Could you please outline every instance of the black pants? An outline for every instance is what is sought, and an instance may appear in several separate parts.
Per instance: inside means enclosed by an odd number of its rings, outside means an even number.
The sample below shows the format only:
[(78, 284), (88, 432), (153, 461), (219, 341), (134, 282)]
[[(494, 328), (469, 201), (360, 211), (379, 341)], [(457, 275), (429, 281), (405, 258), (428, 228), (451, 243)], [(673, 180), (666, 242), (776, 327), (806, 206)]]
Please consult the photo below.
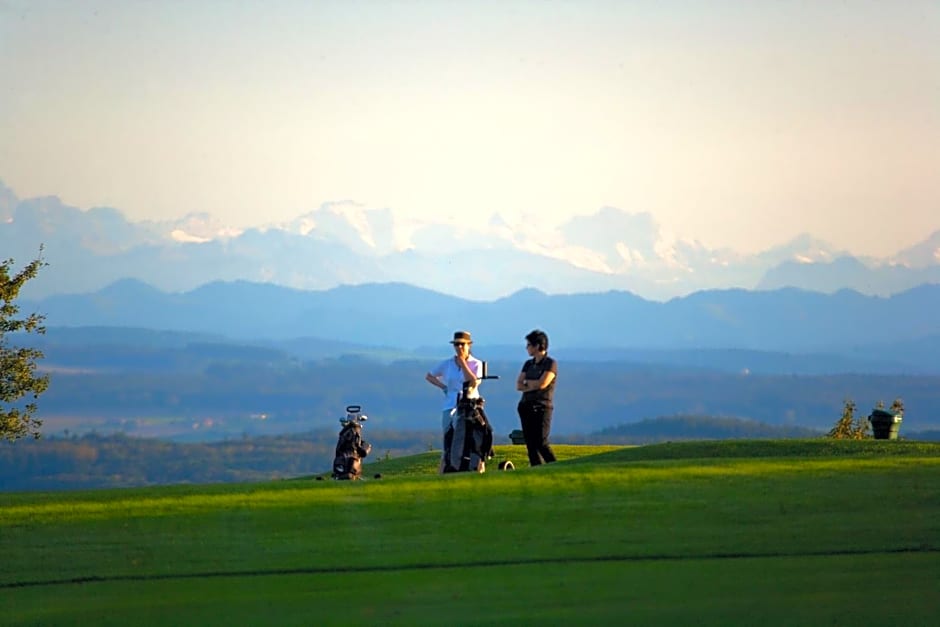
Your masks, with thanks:
[(550, 432), (553, 408), (539, 403), (529, 403), (520, 401), (517, 408), (526, 445), (530, 466), (540, 465), (543, 461), (547, 463), (557, 461), (548, 441)]

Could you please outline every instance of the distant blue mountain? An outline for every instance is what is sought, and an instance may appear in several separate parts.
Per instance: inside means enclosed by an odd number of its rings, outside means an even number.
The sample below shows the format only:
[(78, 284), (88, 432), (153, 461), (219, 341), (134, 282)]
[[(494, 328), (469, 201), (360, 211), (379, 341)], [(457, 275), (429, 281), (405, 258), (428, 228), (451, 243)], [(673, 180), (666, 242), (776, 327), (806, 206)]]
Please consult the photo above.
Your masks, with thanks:
[(863, 263), (854, 257), (841, 257), (829, 262), (805, 263), (786, 261), (768, 270), (757, 285), (757, 289), (770, 290), (790, 286), (799, 286), (807, 290), (829, 292), (838, 289), (852, 289), (863, 293), (885, 295), (922, 284), (940, 283), (940, 265), (935, 264), (921, 267), (910, 267), (906, 265), (889, 264), (872, 267)]
[(891, 362), (899, 369), (932, 361), (940, 333), (940, 285), (925, 285), (884, 299), (846, 290), (829, 295), (790, 289), (767, 291), (723, 290), (705, 291), (664, 302), (649, 301), (627, 292), (550, 295), (530, 288), (494, 301), (467, 300), (400, 283), (362, 285), (307, 291), (241, 281), (211, 283), (185, 293), (166, 293), (134, 280), (122, 280), (93, 293), (54, 296), (20, 303), (23, 310), (44, 313), (48, 327), (127, 327), (210, 334), (244, 340), (288, 343), (295, 338), (316, 338), (341, 345), (384, 348), (397, 351), (440, 352), (456, 329), (471, 329), (478, 346), (520, 352), (524, 335), (533, 328), (543, 328), (550, 334), (553, 349), (614, 354), (623, 359), (623, 351), (741, 350), (843, 356), (858, 360)]

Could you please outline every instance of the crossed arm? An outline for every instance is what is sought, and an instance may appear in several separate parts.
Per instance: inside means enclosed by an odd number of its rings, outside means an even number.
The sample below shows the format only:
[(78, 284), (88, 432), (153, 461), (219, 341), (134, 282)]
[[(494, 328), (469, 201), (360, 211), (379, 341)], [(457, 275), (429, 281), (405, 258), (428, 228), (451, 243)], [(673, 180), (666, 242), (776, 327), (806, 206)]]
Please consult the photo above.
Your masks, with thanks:
[(530, 380), (525, 378), (525, 372), (520, 372), (517, 378), (516, 385), (517, 391), (522, 391), (522, 392), (542, 389), (550, 385), (555, 377), (555, 373), (550, 371), (545, 371), (539, 379), (534, 379)]

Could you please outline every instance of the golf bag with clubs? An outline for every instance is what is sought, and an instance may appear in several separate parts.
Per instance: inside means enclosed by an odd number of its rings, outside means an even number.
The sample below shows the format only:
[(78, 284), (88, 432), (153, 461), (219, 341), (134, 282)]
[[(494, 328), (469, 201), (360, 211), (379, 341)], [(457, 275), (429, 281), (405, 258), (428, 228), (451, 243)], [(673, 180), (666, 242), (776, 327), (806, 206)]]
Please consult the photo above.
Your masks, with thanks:
[[(481, 397), (468, 397), (469, 383), (464, 383), (463, 389), (458, 398), (455, 415), (451, 425), (444, 435), (444, 473), (463, 472), (469, 471), (481, 473), (485, 472), (485, 463), (494, 456), (493, 441), (493, 430), (484, 410), (485, 400)], [(483, 379), (494, 378), (485, 375), (485, 361)]]
[(371, 452), (372, 446), (362, 438), (362, 423), (367, 420), (367, 416), (362, 414), (360, 405), (348, 405), (345, 417), (340, 419), (342, 427), (338, 437), (332, 469), (332, 478), (338, 480), (357, 480), (361, 478), (362, 472), (362, 460)]

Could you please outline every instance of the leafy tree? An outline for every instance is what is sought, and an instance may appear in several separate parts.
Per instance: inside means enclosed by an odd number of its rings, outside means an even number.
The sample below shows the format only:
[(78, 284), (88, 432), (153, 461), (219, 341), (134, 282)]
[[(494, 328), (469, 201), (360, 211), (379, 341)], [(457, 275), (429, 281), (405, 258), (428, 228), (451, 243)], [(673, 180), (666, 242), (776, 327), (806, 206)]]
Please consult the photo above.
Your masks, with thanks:
[[(33, 417), (37, 409), (35, 401), (48, 387), (48, 374), (37, 376), (36, 361), (44, 357), (42, 352), (33, 348), (20, 348), (11, 345), (8, 336), (17, 333), (46, 333), (43, 324), (45, 316), (33, 313), (25, 317), (18, 317), (19, 307), (14, 303), (21, 289), (26, 282), (36, 277), (41, 267), (48, 265), (42, 258), (42, 246), (39, 256), (18, 273), (11, 275), (14, 259), (0, 262), (0, 436), (11, 441), (31, 435), (38, 440), (40, 433), (41, 421)], [(21, 399), (31, 396), (25, 402)]]
[(858, 440), (870, 437), (870, 426), (869, 422), (861, 417), (855, 418), (856, 405), (851, 399), (847, 399), (845, 402), (842, 416), (828, 433), (827, 436), (836, 439), (854, 439)]

